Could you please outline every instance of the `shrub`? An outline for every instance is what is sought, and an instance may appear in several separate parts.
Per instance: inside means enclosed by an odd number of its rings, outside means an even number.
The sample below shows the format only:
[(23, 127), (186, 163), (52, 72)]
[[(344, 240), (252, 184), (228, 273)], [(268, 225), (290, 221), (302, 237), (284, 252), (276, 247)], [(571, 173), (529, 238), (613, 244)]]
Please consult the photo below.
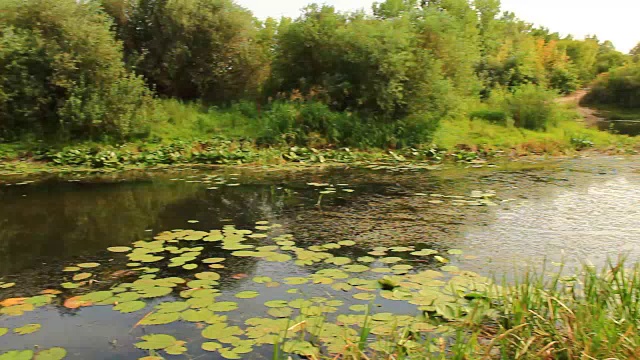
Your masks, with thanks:
[(550, 126), (555, 119), (555, 112), (557, 105), (554, 100), (556, 96), (554, 92), (544, 89), (543, 87), (531, 84), (527, 84), (516, 88), (512, 95), (505, 98), (505, 105), (506, 109), (514, 121), (515, 126), (533, 130), (543, 130)]
[(614, 70), (607, 74), (600, 75), (593, 85), (590, 91), (582, 101), (587, 104), (598, 104), (618, 106), (618, 107), (632, 109), (640, 108), (640, 63), (635, 63)]
[(506, 125), (508, 116), (506, 112), (501, 110), (478, 110), (470, 113), (469, 116), (470, 119), (480, 119), (488, 121), (497, 124)]
[(58, 136), (80, 138), (96, 138), (104, 136), (123, 138), (146, 132), (146, 119), (152, 117), (154, 102), (150, 92), (145, 88), (142, 79), (127, 72), (122, 62), (121, 46), (113, 37), (110, 31), (110, 21), (92, 5), (72, 0), (27, 0), (23, 1), (5, 1), (0, 4), (0, 69), (0, 130), (5, 139), (31, 133), (41, 136)]
[(251, 13), (230, 0), (101, 0), (105, 10), (115, 19), (117, 34), (124, 43), (127, 62), (135, 66), (137, 71), (144, 76), (159, 94), (186, 100), (199, 99), (211, 104), (227, 104), (247, 96), (256, 96), (262, 81), (268, 72), (268, 49), (258, 37), (259, 30)]

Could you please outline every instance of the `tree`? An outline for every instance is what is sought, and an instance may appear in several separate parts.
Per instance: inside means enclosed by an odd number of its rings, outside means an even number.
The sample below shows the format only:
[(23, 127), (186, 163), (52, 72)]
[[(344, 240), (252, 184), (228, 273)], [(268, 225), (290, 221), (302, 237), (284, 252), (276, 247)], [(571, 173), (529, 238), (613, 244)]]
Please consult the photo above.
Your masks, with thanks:
[(0, 2), (0, 70), (0, 128), (3, 137), (19, 136), (25, 133), (34, 133), (39, 136), (90, 137), (94, 138), (107, 135), (121, 138), (146, 131), (145, 123), (153, 116), (153, 100), (142, 79), (127, 72), (122, 61), (122, 47), (110, 31), (110, 20), (94, 6), (72, 0), (17, 0)]
[(103, 7), (116, 21), (118, 34), (125, 45), (125, 51), (128, 61), (160, 94), (187, 100), (201, 99), (206, 102), (216, 104), (226, 104), (250, 96), (257, 96), (263, 80), (268, 76), (269, 46), (260, 37), (260, 25), (250, 13), (230, 0), (102, 0)]

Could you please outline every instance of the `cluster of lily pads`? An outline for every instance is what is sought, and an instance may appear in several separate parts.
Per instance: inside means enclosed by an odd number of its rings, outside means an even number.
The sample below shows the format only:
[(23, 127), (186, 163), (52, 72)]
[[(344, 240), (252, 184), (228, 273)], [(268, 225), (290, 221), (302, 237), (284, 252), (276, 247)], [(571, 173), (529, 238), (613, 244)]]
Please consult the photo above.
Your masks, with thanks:
[[(55, 302), (71, 309), (95, 306), (111, 306), (115, 312), (142, 314), (136, 326), (148, 327), (147, 332), (134, 346), (149, 353), (144, 360), (162, 359), (163, 354), (176, 355), (187, 353), (192, 344), (168, 334), (154, 333), (153, 326), (178, 322), (193, 323), (201, 329), (202, 342), (197, 345), (204, 351), (217, 353), (226, 359), (239, 359), (266, 346), (277, 351), (317, 357), (322, 353), (332, 354), (362, 342), (363, 329), (367, 329), (365, 351), (393, 352), (401, 345), (405, 353), (434, 351), (434, 345), (426, 339), (444, 336), (454, 329), (448, 325), (469, 313), (474, 296), (487, 291), (491, 281), (474, 273), (461, 271), (449, 263), (448, 257), (462, 254), (461, 250), (450, 250), (445, 254), (435, 250), (410, 246), (376, 247), (361, 256), (342, 256), (345, 248), (356, 246), (355, 241), (345, 240), (317, 245), (299, 246), (293, 235), (281, 233), (280, 225), (259, 220), (252, 229), (239, 229), (232, 225), (209, 231), (183, 229), (161, 232), (150, 241), (138, 241), (129, 246), (108, 247), (108, 251), (127, 268), (110, 273), (96, 271), (104, 265), (98, 262), (77, 263), (64, 268), (65, 279), (60, 285), (62, 289), (46, 289), (39, 295), (27, 298), (10, 298), (0, 302), (0, 316), (18, 316)], [(229, 257), (248, 258), (264, 262), (287, 263), (300, 268), (303, 275), (274, 273), (251, 277), (239, 273), (238, 280), (248, 278), (257, 290), (244, 290), (234, 294), (234, 301), (217, 299), (226, 294), (219, 289), (221, 277), (220, 271)], [(252, 317), (239, 324), (232, 314), (248, 304), (242, 302), (261, 296), (260, 287), (271, 288), (282, 287), (282, 299), (270, 299), (264, 303), (263, 317)], [(63, 359), (67, 350), (55, 348), (35, 353), (30, 350), (11, 351), (0, 355), (0, 360), (31, 359)], [(413, 308), (414, 315), (400, 315), (388, 312), (376, 312), (379, 301), (397, 301)], [(26, 324), (10, 331), (19, 335), (26, 335), (40, 330), (40, 324)], [(410, 343), (403, 339), (402, 344), (388, 340), (403, 332), (412, 334)], [(112, 283), (107, 289), (99, 279), (124, 278), (131, 281)], [(309, 288), (322, 290), (327, 296), (304, 296)], [(153, 298), (167, 299), (150, 309), (147, 300)], [(219, 257), (205, 257), (205, 249), (209, 255), (213, 249)], [(424, 269), (434, 263), (440, 270)], [(160, 276), (173, 271), (181, 276)], [(10, 330), (0, 328), (0, 337)], [(322, 188), (328, 188), (328, 184), (317, 184)]]

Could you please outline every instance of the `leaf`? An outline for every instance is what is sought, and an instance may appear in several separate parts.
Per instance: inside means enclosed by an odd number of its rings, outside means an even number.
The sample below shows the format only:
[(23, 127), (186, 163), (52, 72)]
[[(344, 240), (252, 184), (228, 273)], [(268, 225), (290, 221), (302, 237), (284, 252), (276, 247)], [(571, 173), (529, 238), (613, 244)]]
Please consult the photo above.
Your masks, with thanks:
[(241, 335), (245, 332), (237, 326), (227, 326), (227, 324), (221, 323), (217, 323), (212, 325), (207, 326), (201, 333), (202, 337), (213, 340), (219, 339), (223, 339), (229, 337)]
[(74, 296), (76, 297), (72, 297), (65, 300), (64, 305), (66, 308), (73, 309), (78, 309), (76, 308), (91, 306), (92, 304), (91, 302), (85, 301), (81, 299), (81, 296)]
[(183, 269), (188, 270), (193, 270), (197, 268), (199, 266), (196, 264), (186, 264), (182, 266)]
[(117, 246), (115, 247), (111, 247), (107, 248), (108, 251), (116, 253), (123, 253), (128, 252), (132, 250), (130, 247), (122, 246)]
[(259, 283), (260, 284), (272, 282), (272, 278), (271, 277), (263, 276), (257, 276), (259, 277), (254, 277), (253, 280), (255, 283)]
[(141, 325), (160, 325), (172, 323), (180, 319), (180, 313), (152, 313), (144, 318), (138, 323)]
[(87, 279), (93, 276), (93, 274), (89, 273), (80, 273), (75, 275), (74, 275), (72, 279), (75, 281), (79, 281)]
[(10, 283), (6, 283), (0, 284), (0, 289), (7, 289), (15, 286), (17, 284), (13, 282)]
[(353, 295), (353, 298), (360, 300), (372, 300), (376, 298), (375, 294), (369, 293), (358, 293)]
[(212, 264), (222, 262), (226, 260), (225, 258), (210, 258), (202, 260), (202, 263), (208, 264)]
[[(342, 246), (351, 246), (356, 245), (356, 242), (351, 240), (342, 240), (344, 241), (339, 241), (338, 244)], [(342, 190), (345, 191), (347, 190)]]
[(201, 345), (203, 350), (213, 352), (223, 348), (224, 347), (220, 344), (215, 342), (206, 342)]
[(35, 360), (59, 360), (64, 359), (67, 355), (67, 350), (61, 347), (55, 347), (50, 349), (41, 351), (35, 355)]
[(288, 306), (288, 302), (284, 300), (272, 300), (264, 303), (265, 306), (271, 308), (279, 308), (286, 307)]
[(13, 331), (17, 334), (21, 335), (25, 335), (33, 333), (39, 330), (40, 330), (41, 326), (40, 324), (35, 324), (31, 323), (33, 324), (28, 324), (18, 328), (15, 328)]
[(0, 328), (0, 337), (8, 333), (8, 328)]
[(113, 307), (113, 310), (118, 311), (122, 313), (130, 313), (138, 311), (143, 309), (146, 307), (146, 303), (142, 301), (131, 301), (127, 302), (123, 302)]
[(204, 280), (216, 281), (220, 279), (221, 278), (220, 274), (219, 274), (215, 272), (203, 272), (195, 274), (195, 276), (197, 279)]
[(177, 301), (175, 302), (164, 302), (159, 304), (155, 306), (155, 309), (160, 313), (171, 313), (180, 312), (186, 310), (189, 306), (189, 304), (185, 302), (181, 301)]
[(279, 318), (288, 318), (293, 314), (293, 310), (291, 308), (285, 307), (283, 308), (272, 308), (267, 311), (268, 314), (274, 317)]
[(0, 302), (0, 306), (5, 307), (9, 307), (11, 306), (24, 304), (27, 298), (21, 297), (19, 298), (9, 298), (4, 300)]
[(176, 344), (177, 339), (170, 335), (162, 334), (152, 334), (148, 335), (142, 336), (142, 340), (144, 340), (133, 345), (139, 349), (146, 350), (161, 350)]
[(237, 309), (238, 308), (238, 304), (234, 302), (230, 302), (226, 301), (228, 302), (216, 302), (209, 306), (208, 308), (213, 311), (222, 312), (232, 311)]
[(259, 296), (260, 295), (258, 292), (254, 291), (243, 291), (236, 294), (235, 295), (236, 298), (243, 299), (251, 299)]
[(284, 282), (289, 285), (299, 285), (306, 284), (309, 280), (309, 279), (302, 277), (288, 277), (283, 279)]
[(13, 350), (0, 355), (0, 360), (30, 360), (33, 358), (34, 352), (31, 350)]
[(98, 263), (92, 262), (88, 262), (90, 263), (83, 263), (77, 264), (78, 267), (83, 268), (94, 268), (100, 266), (100, 264)]
[(110, 298), (114, 295), (111, 291), (97, 291), (99, 292), (94, 292), (83, 295), (79, 298), (83, 301), (95, 303), (103, 301)]
[(205, 309), (196, 310), (192, 309), (187, 310), (181, 313), (182, 319), (189, 322), (204, 322), (209, 319), (215, 315), (211, 310), (205, 308)]

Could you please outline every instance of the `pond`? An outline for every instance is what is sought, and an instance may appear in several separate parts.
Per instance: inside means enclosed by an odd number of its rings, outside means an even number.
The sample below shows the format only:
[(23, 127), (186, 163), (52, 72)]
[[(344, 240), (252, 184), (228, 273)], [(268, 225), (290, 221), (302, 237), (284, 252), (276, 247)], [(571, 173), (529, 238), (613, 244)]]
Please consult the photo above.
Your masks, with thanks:
[[(640, 257), (640, 163), (637, 158), (602, 158), (510, 163), (499, 166), (443, 166), (437, 169), (406, 166), (371, 166), (363, 168), (322, 168), (302, 170), (189, 169), (94, 176), (52, 176), (31, 181), (5, 179), (0, 185), (0, 349), (0, 359), (48, 359), (271, 358), (282, 338), (292, 338), (283, 351), (307, 355), (342, 347), (357, 336), (365, 312), (374, 314), (370, 347), (379, 352), (385, 346), (374, 338), (389, 333), (394, 326), (405, 325), (433, 337), (449, 332), (445, 321), (465, 308), (451, 291), (453, 284), (468, 292), (481, 291), (492, 276), (560, 262), (573, 266), (584, 262), (601, 265), (623, 253), (635, 261)], [(316, 330), (324, 349), (315, 349), (307, 339), (294, 334)], [(436, 313), (437, 322), (420, 319), (422, 311)]]

